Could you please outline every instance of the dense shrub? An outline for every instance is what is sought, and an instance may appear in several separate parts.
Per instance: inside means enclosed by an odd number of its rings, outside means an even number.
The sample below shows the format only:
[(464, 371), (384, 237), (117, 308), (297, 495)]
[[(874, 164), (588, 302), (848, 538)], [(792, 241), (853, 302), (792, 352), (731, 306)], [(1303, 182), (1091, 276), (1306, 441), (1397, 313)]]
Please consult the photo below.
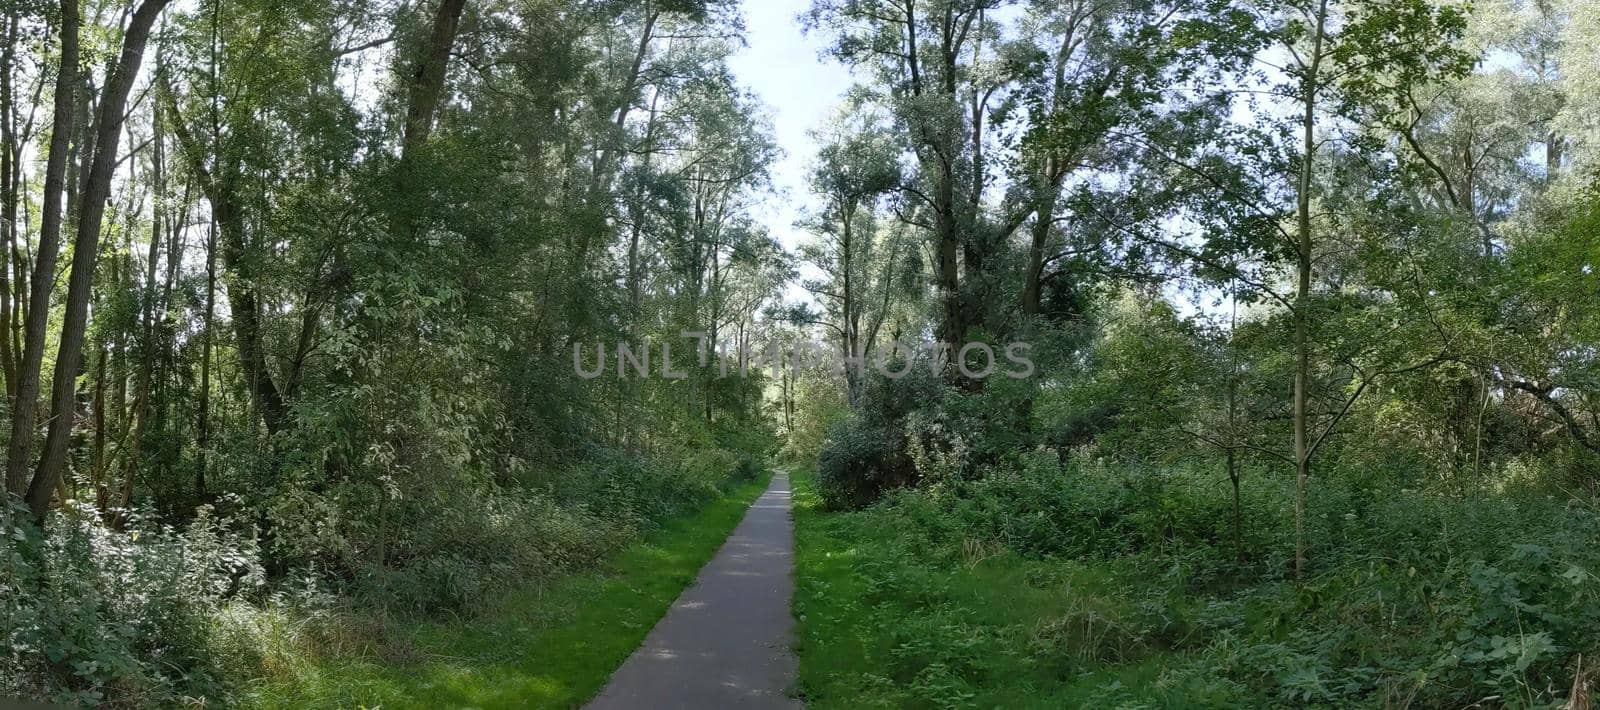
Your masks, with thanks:
[(781, 420), (784, 424), (783, 455), (791, 460), (808, 463), (814, 462), (824, 446), (830, 431), (850, 414), (845, 385), (829, 373), (803, 368), (790, 382), (787, 405), (792, 404), (792, 410), (786, 408)]
[[(343, 628), (368, 640), (334, 645), (349, 647), (383, 642), (383, 625), (364, 622), (368, 617), (445, 611), (468, 612), (502, 592), (587, 567), (669, 518), (689, 513), (720, 495), (728, 484), (757, 475), (760, 452), (667, 448), (651, 459), (602, 452), (533, 485), (410, 488), (410, 495), (381, 496), (381, 490), (361, 483), (313, 489), (290, 484), (270, 493), (265, 536), (248, 519), (220, 516), (204, 506), (181, 528), (135, 510), (124, 530), (112, 530), (87, 506), (55, 514), (44, 537), (20, 509), (6, 517), (0, 565), (0, 697), (39, 697), (77, 705), (173, 706), (191, 697), (223, 701), (244, 681), (334, 642), (308, 626)], [(243, 500), (223, 499), (218, 509), (252, 510)], [(268, 575), (272, 559), (284, 571)]]
[(919, 473), (913, 457), (913, 450), (923, 453), (949, 451), (950, 441), (934, 433), (950, 434), (952, 427), (936, 427), (925, 412), (945, 411), (933, 406), (951, 395), (948, 386), (928, 372), (926, 363), (915, 363), (906, 378), (898, 379), (876, 376), (866, 380), (862, 405), (830, 428), (815, 464), (819, 490), (825, 504), (834, 509), (855, 509), (875, 501), (886, 491), (914, 483)]
[(0, 697), (38, 697), (75, 705), (93, 705), (105, 700), (150, 707), (175, 705), (184, 697), (214, 694), (224, 687), (233, 654), (215, 620), (230, 599), (256, 596), (265, 581), (251, 529), (237, 521), (218, 518), (203, 506), (181, 530), (137, 517), (121, 532), (102, 526), (92, 511), (82, 506), (52, 516), (47, 538), (26, 522), (21, 508), (10, 511), (2, 528), (7, 541), (0, 550), (0, 649)]
[(560, 503), (581, 508), (608, 520), (625, 522), (635, 526), (645, 526), (699, 506), (716, 495), (729, 480), (739, 475), (742, 464), (740, 453), (717, 448), (697, 449), (673, 449), (662, 450), (655, 457), (647, 459), (618, 452), (602, 452), (545, 480), (542, 486)]
[(633, 536), (635, 527), (626, 520), (606, 520), (580, 507), (561, 506), (546, 496), (512, 490), (473, 496), (413, 518), (419, 523), (389, 544), (386, 565), (364, 564), (359, 590), (385, 608), (413, 611), (467, 608), (510, 586), (535, 583), (568, 570), (589, 565)]
[[(1582, 653), (1585, 667), (1600, 647), (1600, 518), (1593, 503), (1529, 493), (1451, 493), (1378, 486), (1364, 473), (1325, 473), (1311, 502), (1313, 573), (1301, 586), (1292, 582), (1292, 482), (1278, 470), (1251, 470), (1244, 481), (1243, 561), (1233, 550), (1228, 482), (1211, 465), (1154, 468), (1105, 464), (1077, 457), (1060, 466), (1050, 454), (1024, 457), (1027, 464), (942, 488), (902, 490), (866, 511), (838, 519), (861, 552), (848, 558), (872, 620), (858, 633), (896, 651), (870, 659), (885, 677), (904, 679), (897, 703), (921, 706), (942, 703), (934, 688), (956, 689), (980, 705), (999, 701), (1023, 668), (1039, 683), (1082, 676), (1066, 693), (1092, 688), (1094, 705), (1158, 705), (1175, 702), (1212, 706), (1461, 707), (1481, 703), (1542, 708), (1564, 701)], [(1005, 600), (1020, 592), (993, 588), (995, 576), (1016, 576), (1042, 596), (1032, 607)], [(963, 639), (907, 640), (906, 629), (933, 626)], [(1137, 686), (1112, 681), (1157, 668), (1164, 682)]]
[(402, 486), (380, 479), (380, 485), (353, 481), (317, 488), (291, 480), (273, 490), (269, 499), (270, 553), (287, 569), (319, 569), (354, 597), (393, 611), (461, 610), (501, 589), (582, 567), (666, 519), (692, 511), (720, 494), (731, 480), (752, 476), (759, 467), (759, 453), (714, 448), (664, 447), (650, 458), (604, 449), (593, 450), (580, 462), (505, 484), (458, 470), (433, 481), (413, 480)]
[(903, 460), (891, 432), (870, 426), (853, 417), (834, 426), (818, 458), (817, 475), (819, 490), (825, 504), (831, 509), (852, 509), (861, 507), (875, 500), (883, 489), (908, 480), (908, 462)]

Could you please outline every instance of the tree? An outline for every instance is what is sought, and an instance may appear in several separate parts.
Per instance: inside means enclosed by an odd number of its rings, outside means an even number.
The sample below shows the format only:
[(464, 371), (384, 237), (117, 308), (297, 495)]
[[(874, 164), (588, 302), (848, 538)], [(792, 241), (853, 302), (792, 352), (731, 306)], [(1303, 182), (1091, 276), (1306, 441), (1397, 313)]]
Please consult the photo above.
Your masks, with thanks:
[(43, 456), (28, 488), (27, 499), (34, 516), (41, 524), (66, 465), (67, 447), (75, 422), (74, 399), (93, 276), (106, 204), (109, 198), (128, 100), (141, 65), (152, 27), (170, 0), (142, 0), (132, 15), (123, 37), (122, 49), (101, 98), (95, 122), (95, 149), (80, 197), (78, 220), (64, 319), (52, 385), (52, 409)]
[(35, 431), (36, 402), (38, 398), (51, 291), (59, 250), (63, 187), (74, 120), (74, 102), (78, 80), (78, 42), (79, 22), (77, 0), (63, 0), (60, 9), (60, 60), (56, 78), (51, 138), (47, 155), (39, 246), (35, 261), (24, 326), (24, 347), (21, 361), (16, 368), (17, 383), (7, 389), (16, 391), (12, 401), (12, 419), (7, 458), (7, 487), (9, 494), (21, 497), (27, 494), (29, 483), (28, 469), (33, 464), (32, 449)]
[[(818, 243), (803, 250), (809, 261), (825, 274), (827, 280), (806, 286), (811, 292), (825, 299), (833, 316), (830, 325), (837, 336), (842, 357), (863, 363), (860, 367), (847, 367), (844, 372), (849, 404), (860, 402), (861, 377), (894, 294), (897, 268), (904, 258), (894, 230), (880, 228), (877, 218), (879, 199), (900, 184), (899, 147), (872, 118), (855, 127), (842, 115), (833, 134), (824, 138), (811, 178), (812, 188), (824, 199), (824, 213), (818, 216), (814, 227), (821, 237)], [(872, 319), (864, 325), (863, 320), (870, 311)]]
[(1024, 132), (1014, 164), (1008, 221), (999, 227), (1001, 238), (1010, 233), (1016, 220), (1029, 220), (1028, 256), (1019, 306), (1023, 316), (1038, 316), (1046, 284), (1068, 274), (1063, 264), (1097, 249), (1093, 244), (1077, 247), (1055, 235), (1067, 224), (1093, 216), (1062, 214), (1062, 190), (1073, 182), (1089, 182), (1096, 171), (1115, 170), (1137, 157), (1125, 148), (1131, 138), (1161, 127), (1158, 106), (1170, 89), (1206, 63), (1225, 68), (1233, 61), (1221, 43), (1184, 39), (1196, 31), (1198, 5), (1187, 2), (1097, 2), (1074, 0), (1065, 3), (1031, 2), (1021, 38), (1005, 52), (1020, 79), (1006, 111), (1022, 111)]
[[(806, 17), (810, 30), (827, 29), (835, 33), (834, 52), (843, 61), (869, 70), (894, 116), (898, 128), (906, 132), (920, 168), (916, 181), (908, 181), (903, 188), (916, 205), (912, 222), (929, 230), (934, 253), (933, 283), (942, 308), (936, 335), (941, 342), (962, 343), (971, 329), (982, 326), (982, 287), (988, 257), (999, 239), (979, 232), (976, 212), (986, 180), (981, 154), (986, 98), (997, 90), (985, 73), (972, 70), (984, 57), (983, 43), (994, 33), (985, 13), (996, 4), (991, 0), (935, 0), (924, 4), (914, 0), (817, 0)], [(974, 97), (970, 113), (961, 107), (963, 91)]]

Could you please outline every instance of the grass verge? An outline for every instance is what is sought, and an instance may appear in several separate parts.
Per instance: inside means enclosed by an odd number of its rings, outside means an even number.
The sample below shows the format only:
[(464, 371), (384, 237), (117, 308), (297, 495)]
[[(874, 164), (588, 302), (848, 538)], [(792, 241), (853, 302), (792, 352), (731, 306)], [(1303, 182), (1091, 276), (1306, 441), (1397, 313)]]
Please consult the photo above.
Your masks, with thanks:
[(262, 708), (340, 707), (510, 708), (571, 708), (593, 697), (718, 549), (768, 483), (765, 474), (689, 516), (669, 522), (644, 539), (624, 549), (600, 569), (509, 594), (483, 613), (466, 618), (393, 621), (390, 646), (405, 649), (401, 659), (372, 654), (308, 659), (284, 671), (281, 677), (250, 690), (245, 705)]
[(1227, 707), (1239, 701), (1227, 688), (1203, 688), (1188, 679), (1162, 687), (1157, 681), (1165, 667), (1183, 662), (1182, 654), (1152, 649), (1143, 631), (1118, 627), (1130, 604), (1119, 592), (1116, 574), (1109, 569), (1068, 560), (1028, 558), (997, 547), (978, 544), (930, 548), (917, 544), (898, 520), (873, 509), (849, 513), (823, 513), (810, 471), (793, 472), (797, 547), (796, 615), (798, 620), (799, 690), (810, 710), (870, 708), (1047, 708), (1107, 706), (1127, 686), (1145, 687), (1144, 699), (1163, 707)]

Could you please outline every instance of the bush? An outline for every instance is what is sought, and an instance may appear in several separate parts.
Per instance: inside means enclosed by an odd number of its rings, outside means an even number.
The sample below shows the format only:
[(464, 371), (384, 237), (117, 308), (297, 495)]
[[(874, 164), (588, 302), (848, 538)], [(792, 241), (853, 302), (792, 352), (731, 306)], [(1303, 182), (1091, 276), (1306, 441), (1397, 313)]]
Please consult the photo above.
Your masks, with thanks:
[[(1600, 518), (1593, 506), (1569, 499), (1498, 492), (1460, 496), (1374, 484), (1374, 476), (1326, 470), (1309, 502), (1314, 572), (1301, 586), (1292, 583), (1292, 481), (1276, 470), (1248, 471), (1244, 482), (1244, 562), (1234, 560), (1230, 491), (1225, 477), (1208, 462), (1156, 469), (1029, 454), (1020, 465), (942, 488), (905, 489), (848, 518), (859, 534), (874, 536), (853, 566), (879, 628), (861, 630), (897, 647), (911, 644), (899, 627), (932, 613), (970, 638), (1015, 638), (1028, 656), (1025, 666), (1051, 679), (1102, 673), (1107, 684), (1131, 667), (1159, 666), (1168, 690), (1104, 684), (1096, 705), (1166, 704), (1181, 687), (1180, 700), (1228, 705), (1464, 707), (1484, 700), (1523, 707), (1557, 704), (1572, 685), (1579, 653), (1588, 661), (1600, 647)], [(1024, 682), (969, 663), (966, 644), (940, 649), (918, 641), (915, 665), (888, 668), (889, 677), (911, 679), (930, 668), (941, 668), (942, 685), (976, 697)], [(995, 611), (1011, 593), (976, 583), (1026, 569), (1026, 584), (1059, 588), (1060, 605)], [(1068, 580), (1085, 575), (1091, 569), (1104, 589), (1085, 589)], [(972, 568), (984, 560), (996, 561), (980, 576)]]
[(816, 471), (819, 493), (826, 507), (833, 510), (861, 508), (877, 499), (885, 489), (907, 483), (910, 479), (909, 462), (904, 460), (891, 433), (867, 424), (855, 416), (833, 427), (819, 456)]
[(807, 466), (816, 460), (833, 428), (850, 414), (845, 390), (841, 382), (829, 374), (803, 369), (793, 381), (791, 393), (794, 409), (783, 418), (786, 425), (783, 447), (784, 457)]
[(402, 612), (463, 611), (505, 589), (587, 566), (663, 521), (687, 513), (718, 497), (732, 480), (756, 476), (761, 464), (754, 455), (711, 447), (698, 449), (665, 447), (650, 459), (606, 449), (591, 450), (583, 461), (517, 485), (499, 485), (483, 476), (462, 471), (401, 487), (380, 476), (378, 484), (349, 481), (317, 487), (291, 477), (275, 489), (270, 500), (272, 551), (287, 569), (318, 569), (360, 602)]
[(257, 593), (265, 581), (252, 530), (236, 521), (216, 518), (208, 507), (201, 507), (187, 526), (177, 529), (135, 517), (123, 532), (105, 528), (89, 508), (79, 507), (51, 516), (48, 537), (42, 537), (19, 507), (8, 512), (3, 531), (8, 541), (0, 551), (0, 645), (0, 696), (45, 698), (70, 705), (91, 705), (103, 702), (143, 706), (174, 706), (186, 697), (217, 697), (225, 692), (232, 644), (214, 622), (228, 600)]
[(546, 580), (567, 571), (588, 566), (635, 535), (636, 530), (628, 520), (602, 518), (581, 507), (564, 507), (546, 496), (522, 491), (498, 491), (459, 499), (423, 515), (420, 511), (404, 515), (417, 525), (390, 543), (387, 564), (379, 567), (375, 559), (362, 567), (363, 593), (387, 608), (417, 612), (466, 609), (508, 588)]
[(953, 448), (950, 441), (936, 441), (933, 432), (951, 433), (951, 426), (940, 426), (925, 417), (942, 410), (937, 405), (949, 396), (949, 386), (927, 372), (925, 365), (915, 364), (906, 378), (873, 377), (866, 382), (861, 407), (846, 418), (832, 426), (818, 456), (816, 469), (819, 491), (825, 505), (831, 509), (856, 509), (876, 501), (885, 491), (916, 483), (918, 472), (912, 458), (912, 448), (932, 461)]
[[(665, 520), (687, 513), (718, 497), (729, 483), (759, 475), (759, 452), (666, 448), (651, 460), (603, 451), (533, 487), (501, 487), (485, 481), (456, 490), (444, 485), (411, 488), (404, 493), (350, 481), (317, 489), (289, 477), (267, 496), (268, 542), (283, 566), (271, 595), (254, 525), (201, 508), (178, 529), (136, 510), (124, 530), (111, 530), (86, 506), (53, 515), (46, 537), (17, 509), (5, 514), (0, 562), (0, 697), (46, 698), (73, 705), (174, 706), (188, 698), (227, 699), (238, 682), (283, 667), (331, 640), (318, 637), (307, 624), (350, 630), (365, 641), (333, 644), (347, 650), (382, 640), (383, 626), (366, 623), (374, 609), (408, 614), (471, 610), (503, 591), (588, 567)], [(347, 600), (335, 622), (317, 579), (329, 581)], [(251, 510), (242, 500), (219, 500), (221, 510)]]

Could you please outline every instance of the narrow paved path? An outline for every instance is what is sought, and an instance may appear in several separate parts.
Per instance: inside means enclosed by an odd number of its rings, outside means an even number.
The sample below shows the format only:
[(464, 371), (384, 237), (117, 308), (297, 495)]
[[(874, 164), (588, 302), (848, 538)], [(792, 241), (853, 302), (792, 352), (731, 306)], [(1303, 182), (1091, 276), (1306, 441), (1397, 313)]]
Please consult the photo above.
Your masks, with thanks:
[(714, 558), (701, 571), (695, 584), (684, 592), (629, 659), (613, 675), (605, 688), (587, 707), (591, 710), (763, 708), (801, 708), (801, 703), (785, 694), (795, 675), (797, 663), (790, 650), (793, 621), (790, 610), (793, 587), (793, 526), (788, 475), (780, 470)]

